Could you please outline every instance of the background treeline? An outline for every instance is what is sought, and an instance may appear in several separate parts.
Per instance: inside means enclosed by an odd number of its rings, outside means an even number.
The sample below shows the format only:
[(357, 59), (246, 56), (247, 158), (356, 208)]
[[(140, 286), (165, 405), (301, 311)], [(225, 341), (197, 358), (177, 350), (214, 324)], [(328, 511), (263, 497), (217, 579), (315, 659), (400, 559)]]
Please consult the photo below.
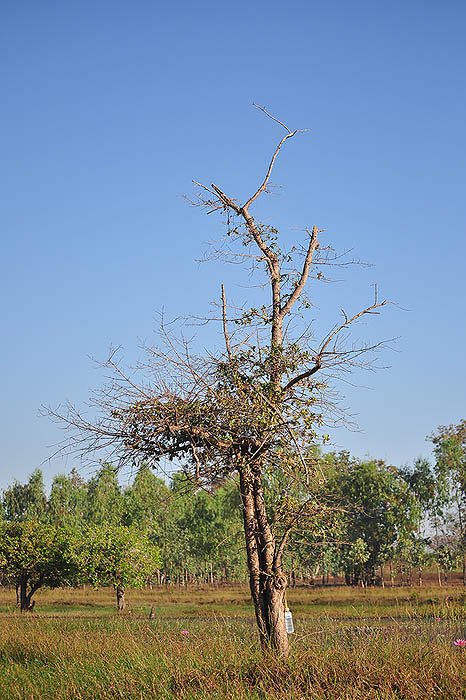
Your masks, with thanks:
[[(24, 538), (18, 527), (46, 527), (37, 536), (58, 542), (64, 532), (81, 544), (81, 551), (75, 556), (74, 575), (62, 577), (65, 582), (88, 581), (96, 585), (110, 583), (124, 591), (124, 585), (245, 581), (247, 576), (238, 485), (233, 478), (218, 484), (209, 491), (199, 488), (182, 472), (175, 473), (169, 484), (157, 477), (147, 465), (142, 464), (129, 485), (121, 486), (114, 467), (105, 463), (87, 482), (76, 470), (55, 476), (48, 496), (45, 490), (41, 470), (34, 471), (25, 485), (16, 481), (1, 493), (1, 513), (4, 543), (8, 532)], [(290, 574), (290, 582), (328, 582), (330, 577), (341, 576), (348, 585), (422, 584), (423, 570), (433, 567), (441, 584), (452, 570), (462, 566), (465, 583), (466, 539), (466, 490), (465, 421), (458, 425), (441, 428), (433, 436), (435, 464), (419, 458), (411, 468), (396, 468), (378, 460), (358, 460), (345, 453), (315, 454), (316, 466), (312, 497), (321, 507), (313, 521), (296, 522), (286, 554), (286, 567)], [(294, 484), (285, 473), (276, 470), (266, 480), (266, 495), (268, 510), (279, 529), (283, 510), (307, 497), (298, 483)], [(115, 542), (120, 539), (122, 558), (148, 548), (150, 565), (135, 561), (133, 578), (127, 574), (124, 584), (118, 585), (117, 572), (99, 571), (94, 559), (102, 561), (106, 558), (102, 541)], [(5, 543), (0, 555), (4, 582), (18, 584), (18, 571), (12, 572)], [(94, 554), (84, 550), (84, 542), (93, 542)]]

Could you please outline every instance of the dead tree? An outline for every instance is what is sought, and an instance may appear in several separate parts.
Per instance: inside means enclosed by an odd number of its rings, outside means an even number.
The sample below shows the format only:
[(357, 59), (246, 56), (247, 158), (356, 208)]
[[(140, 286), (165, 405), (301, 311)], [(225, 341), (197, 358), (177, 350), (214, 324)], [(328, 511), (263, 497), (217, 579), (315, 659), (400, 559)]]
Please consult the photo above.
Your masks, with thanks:
[[(311, 306), (305, 290), (310, 279), (324, 280), (323, 266), (342, 262), (330, 247), (321, 247), (318, 227), (306, 228), (304, 245), (289, 253), (280, 250), (278, 230), (255, 220), (251, 211), (258, 198), (267, 192), (277, 156), (284, 145), (298, 133), (259, 108), (286, 131), (274, 152), (261, 185), (242, 204), (215, 184), (208, 186), (197, 183), (197, 205), (226, 215), (227, 234), (223, 245), (214, 248), (214, 257), (252, 263), (254, 270), (263, 272), (270, 297), (260, 308), (238, 309), (227, 305), (224, 287), (218, 305), (225, 350), (203, 358), (193, 354), (188, 343), (176, 339), (162, 322), (159, 345), (147, 348), (147, 362), (132, 373), (123, 370), (114, 353), (105, 364), (111, 371), (110, 381), (94, 395), (92, 403), (98, 412), (97, 418), (88, 419), (71, 404), (66, 412), (50, 412), (72, 431), (65, 445), (83, 452), (105, 449), (107, 458), (119, 464), (143, 460), (159, 465), (166, 459), (182, 465), (194, 488), (208, 488), (233, 474), (239, 475), (244, 531), (251, 592), (262, 648), (286, 657), (290, 651), (284, 616), (284, 601), (287, 579), (282, 567), (283, 554), (292, 530), (304, 521), (323, 519), (327, 510), (312, 492), (313, 479), (319, 476), (311, 448), (321, 432), (324, 408), (329, 396), (329, 377), (369, 363), (365, 356), (383, 344), (348, 346), (347, 331), (362, 318), (375, 313), (388, 302), (375, 299), (365, 308), (350, 314), (342, 311), (341, 319), (317, 342), (306, 329), (293, 338), (289, 323), (296, 311), (303, 312)], [(300, 490), (285, 488), (271, 518), (264, 495), (264, 480), (279, 469), (292, 485), (300, 482)], [(147, 379), (140, 382), (138, 371)]]

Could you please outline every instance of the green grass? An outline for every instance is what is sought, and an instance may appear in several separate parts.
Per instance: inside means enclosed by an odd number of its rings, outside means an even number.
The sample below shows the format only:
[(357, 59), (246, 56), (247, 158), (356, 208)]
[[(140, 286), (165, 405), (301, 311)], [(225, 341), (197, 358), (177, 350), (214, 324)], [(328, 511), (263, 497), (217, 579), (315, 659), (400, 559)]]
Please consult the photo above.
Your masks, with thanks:
[[(463, 616), (466, 603), (466, 592), (463, 587), (385, 588), (356, 589), (343, 586), (331, 587), (320, 587), (297, 588), (288, 590), (288, 600), (296, 616), (305, 619), (327, 617), (339, 619), (359, 619), (391, 617), (445, 617), (450, 619)], [(135, 615), (145, 617), (153, 604), (157, 618), (187, 617), (202, 618), (215, 616), (233, 618), (253, 618), (254, 614), (247, 587), (238, 585), (225, 587), (196, 586), (188, 589), (179, 587), (156, 587), (152, 590), (128, 591), (127, 596), (129, 605)], [(39, 592), (36, 596), (36, 609), (38, 616), (51, 614), (92, 616), (114, 615), (115, 593), (110, 589), (95, 590), (87, 586), (86, 589), (63, 589)], [(0, 589), (0, 612), (15, 612), (15, 601), (14, 590)]]
[[(166, 589), (127, 593), (131, 613), (116, 616), (112, 590), (50, 590), (37, 595), (36, 613), (21, 615), (14, 607), (14, 591), (0, 590), (0, 700), (79, 700), (123, 698), (127, 700), (201, 700), (208, 699), (247, 700), (367, 700), (449, 699), (466, 698), (466, 651), (454, 647), (453, 639), (466, 636), (463, 592), (461, 588), (358, 590), (344, 588), (291, 590), (288, 597), (296, 622), (296, 634), (291, 637), (292, 649), (288, 663), (272, 658), (263, 659), (258, 647), (252, 609), (245, 587), (219, 589), (202, 587), (192, 590)], [(154, 620), (147, 620), (151, 604), (156, 605)]]

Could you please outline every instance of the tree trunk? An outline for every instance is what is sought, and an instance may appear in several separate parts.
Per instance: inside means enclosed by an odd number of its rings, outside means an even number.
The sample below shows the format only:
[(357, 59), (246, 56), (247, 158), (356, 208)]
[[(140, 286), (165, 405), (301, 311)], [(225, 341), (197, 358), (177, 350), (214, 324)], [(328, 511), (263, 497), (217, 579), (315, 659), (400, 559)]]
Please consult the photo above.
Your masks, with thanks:
[(120, 613), (120, 611), (124, 611), (126, 609), (126, 605), (124, 588), (122, 586), (118, 586), (117, 585), (116, 590), (117, 609)]
[(18, 583), (17, 582), (15, 586), (16, 594), (16, 607), (20, 607), (21, 605), (21, 597), (20, 584)]
[(26, 588), (27, 584), (25, 580), (24, 579), (20, 581), (20, 606), (21, 612), (25, 612), (28, 608), (29, 601), (27, 599), (27, 595)]
[(274, 556), (275, 552), (275, 541), (268, 523), (263, 498), (263, 491), (259, 474), (252, 475), (251, 471), (240, 469), (240, 481), (242, 508), (251, 594), (254, 606), (260, 641), (263, 651), (272, 651), (285, 659), (289, 653), (289, 643), (284, 614), (285, 613), (284, 596), (286, 588), (286, 578), (279, 566), (275, 566)]
[(289, 643), (288, 634), (286, 629), (284, 596), (287, 583), (286, 578), (283, 574), (279, 577), (275, 577), (269, 580), (266, 587), (265, 599), (266, 607), (268, 614), (268, 636), (270, 648), (281, 657), (287, 658), (289, 654)]
[(33, 590), (27, 592), (27, 579), (22, 579), (19, 584), (20, 594), (20, 604), (21, 612), (31, 612), (33, 609), (35, 604), (32, 600)]

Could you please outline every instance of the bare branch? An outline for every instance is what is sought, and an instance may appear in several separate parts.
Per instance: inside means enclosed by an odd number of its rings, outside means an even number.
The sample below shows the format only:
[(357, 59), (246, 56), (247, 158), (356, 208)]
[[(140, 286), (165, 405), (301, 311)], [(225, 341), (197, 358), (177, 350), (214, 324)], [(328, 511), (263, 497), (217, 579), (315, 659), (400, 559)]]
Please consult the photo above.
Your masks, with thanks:
[(300, 277), (292, 293), (282, 308), (280, 313), (283, 318), (291, 309), (294, 304), (301, 294), (307, 282), (310, 267), (312, 263), (314, 253), (318, 245), (317, 236), (319, 232), (316, 226), (314, 226), (311, 235), (307, 252)]
[(271, 119), (279, 124), (284, 127), (288, 134), (292, 134), (292, 131), (281, 121), (277, 118), (271, 115), (265, 108), (253, 103), (253, 106), (264, 113), (265, 114)]
[(272, 157), (264, 180), (262, 184), (258, 189), (247, 201), (243, 206), (243, 210), (247, 212), (250, 206), (257, 198), (261, 193), (265, 191), (271, 175), (275, 160), (279, 152), (286, 140), (292, 137), (297, 133), (303, 133), (309, 130), (308, 129), (291, 131), (284, 123), (272, 115), (264, 108), (255, 104), (253, 105), (271, 119), (281, 125), (288, 132), (282, 139), (276, 148)]
[(332, 340), (336, 338), (339, 333), (364, 315), (378, 313), (374, 310), (386, 305), (391, 302), (387, 300), (379, 303), (375, 303), (369, 307), (361, 311), (349, 319), (347, 315), (342, 309), (345, 321), (330, 332), (324, 341), (314, 359), (315, 363), (312, 367), (296, 376), (288, 382), (284, 388), (284, 392), (288, 391), (296, 385), (310, 377), (322, 368), (323, 364), (323, 359), (327, 349)]
[(260, 194), (266, 190), (273, 168), (275, 160), (279, 152), (286, 141), (297, 133), (297, 131), (293, 131), (295, 132), (290, 132), (282, 138), (275, 150), (270, 162), (266, 175), (263, 182), (256, 192), (249, 198), (242, 208), (246, 212), (247, 212), (251, 204), (257, 199)]
[(225, 289), (223, 283), (221, 287), (222, 291), (222, 307), (223, 315), (222, 313), (223, 325), (223, 329), (226, 348), (229, 359), (231, 360), (232, 352), (230, 342), (227, 325), (226, 306)]

